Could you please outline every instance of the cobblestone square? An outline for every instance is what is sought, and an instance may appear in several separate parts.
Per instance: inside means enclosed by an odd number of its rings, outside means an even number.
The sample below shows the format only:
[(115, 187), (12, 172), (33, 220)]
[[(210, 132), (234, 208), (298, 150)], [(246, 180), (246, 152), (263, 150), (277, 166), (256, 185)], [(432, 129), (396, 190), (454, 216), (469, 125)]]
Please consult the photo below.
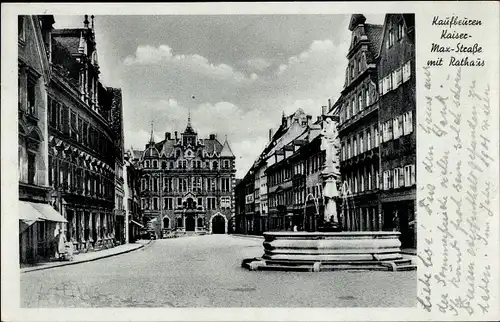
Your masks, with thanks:
[(262, 240), (224, 235), (206, 235), (155, 241), (140, 250), (118, 256), (80, 264), (21, 274), (21, 307), (40, 308), (67, 307), (253, 307), (411, 307), (416, 305), (416, 271), (404, 272), (380, 272), (372, 271), (350, 272), (252, 272), (240, 267), (242, 258), (262, 255)]

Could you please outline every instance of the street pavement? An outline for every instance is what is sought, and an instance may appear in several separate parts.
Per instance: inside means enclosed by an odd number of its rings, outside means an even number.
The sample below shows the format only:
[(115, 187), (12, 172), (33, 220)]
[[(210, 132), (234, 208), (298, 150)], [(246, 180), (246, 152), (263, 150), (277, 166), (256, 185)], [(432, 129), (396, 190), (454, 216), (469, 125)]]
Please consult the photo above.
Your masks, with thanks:
[(29, 272), (21, 274), (21, 306), (47, 308), (62, 307), (288, 307), (416, 307), (416, 271), (396, 272), (375, 271), (339, 272), (318, 272), (249, 271), (241, 267), (242, 259), (262, 255), (262, 240), (258, 239), (225, 235), (206, 235), (154, 241), (139, 250), (116, 256), (74, 265)]

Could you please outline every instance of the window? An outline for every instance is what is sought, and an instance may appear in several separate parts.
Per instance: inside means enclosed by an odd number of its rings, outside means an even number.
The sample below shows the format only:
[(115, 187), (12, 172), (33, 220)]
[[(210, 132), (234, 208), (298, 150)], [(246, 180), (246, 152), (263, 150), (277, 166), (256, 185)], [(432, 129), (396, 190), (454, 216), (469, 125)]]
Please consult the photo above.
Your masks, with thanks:
[(379, 95), (383, 95), (385, 94), (384, 89), (384, 84), (383, 80), (379, 80), (378, 84), (379, 86)]
[(35, 116), (36, 116), (36, 81), (30, 78), (28, 78), (27, 91), (27, 99), (28, 107), (27, 111), (30, 115)]
[(402, 69), (400, 66), (399, 68), (395, 70), (392, 74), (392, 81), (394, 89), (401, 85), (402, 81)]
[(171, 198), (164, 198), (165, 202), (165, 206), (164, 204), (165, 209), (172, 210), (173, 208), (173, 199)]
[(214, 170), (218, 169), (218, 164), (215, 160), (213, 163), (213, 168)]
[(154, 197), (153, 200), (153, 210), (158, 210), (158, 198)]
[(152, 167), (156, 169), (158, 166), (157, 160), (153, 160), (152, 163)]
[(75, 140), (78, 140), (78, 128), (77, 119), (77, 115), (75, 112), (71, 112), (70, 115), (70, 137)]
[(31, 184), (35, 184), (36, 164), (36, 157), (35, 153), (29, 152), (28, 153), (28, 183)]
[(411, 61), (409, 61), (403, 65), (403, 76), (402, 74), (403, 79), (403, 83), (409, 80), (411, 75)]
[(379, 146), (379, 132), (378, 127), (376, 124), (374, 127), (374, 146), (375, 148)]
[(389, 188), (389, 172), (391, 171), (384, 171), (383, 174), (383, 190), (388, 190)]
[(174, 163), (175, 162), (171, 161), (169, 163), (169, 169), (174, 169)]
[(389, 120), (383, 123), (383, 142), (386, 142), (392, 139), (393, 139), (393, 120)]
[(392, 47), (394, 44), (394, 31), (392, 28), (389, 30), (388, 37), (388, 47)]
[(198, 197), (197, 200), (198, 207), (199, 206), (203, 206), (203, 198), (202, 197)]
[(412, 182), (411, 184), (411, 165), (408, 165), (404, 167), (404, 186), (411, 186)]
[(353, 156), (356, 156), (358, 153), (358, 149), (357, 140), (355, 137), (353, 140)]
[(371, 190), (373, 188), (372, 185), (372, 174), (373, 173), (369, 172), (367, 174), (367, 190)]
[(398, 25), (397, 39), (399, 40), (403, 37), (404, 33), (404, 29), (403, 22), (400, 22)]
[(362, 93), (361, 91), (358, 95), (358, 107), (359, 111), (363, 110), (363, 102), (362, 97)]
[(403, 135), (406, 135), (411, 133), (412, 131), (413, 133), (413, 121), (412, 117), (413, 111), (407, 111), (403, 116)]
[(359, 152), (360, 154), (364, 152), (365, 150), (364, 151), (364, 146), (363, 133), (359, 133), (359, 138), (358, 136), (359, 144)]
[(145, 163), (145, 168), (149, 168), (150, 167), (150, 163), (149, 160), (146, 160)]
[(351, 158), (351, 143), (350, 139), (348, 139), (347, 146), (347, 157), (348, 159)]
[(401, 168), (395, 168), (393, 171), (393, 188), (399, 188), (399, 187), (404, 185), (404, 179), (403, 172)]
[(367, 107), (371, 104), (369, 92), (369, 88), (367, 84), (367, 87), (365, 89), (365, 106)]
[(177, 204), (178, 206), (182, 206), (182, 198), (177, 198)]
[(393, 119), (394, 140), (395, 139), (399, 138), (402, 134), (402, 116), (400, 116)]
[(371, 150), (371, 134), (370, 130), (367, 130), (366, 135), (366, 149), (367, 151)]
[(355, 97), (353, 97), (351, 101), (352, 115), (352, 116), (356, 115), (357, 111), (356, 110)]

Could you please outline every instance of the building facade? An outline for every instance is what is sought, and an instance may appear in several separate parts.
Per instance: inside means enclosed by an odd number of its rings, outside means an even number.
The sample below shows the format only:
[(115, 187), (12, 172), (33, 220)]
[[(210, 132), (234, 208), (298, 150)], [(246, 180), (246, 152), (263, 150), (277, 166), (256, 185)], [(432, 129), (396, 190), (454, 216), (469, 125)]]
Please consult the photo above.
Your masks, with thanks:
[[(323, 216), (322, 187), (322, 179), (320, 175), (324, 163), (325, 153), (321, 149), (320, 135), (322, 127), (323, 117), (321, 116), (313, 123), (311, 115), (307, 115), (300, 109), (288, 116), (283, 115), (280, 125), (275, 133), (270, 129), (268, 143), (236, 189), (237, 206), (237, 218), (239, 233), (250, 234), (261, 234), (265, 231), (291, 230), (295, 228), (302, 230), (314, 230), (321, 222)], [(326, 114), (330, 105), (322, 108), (322, 114)]]
[(118, 235), (121, 241), (126, 243), (133, 242), (141, 237), (141, 230), (146, 227), (140, 206), (140, 185), (141, 175), (140, 171), (136, 166), (140, 157), (135, 156), (133, 148), (125, 153), (124, 158), (123, 174), (124, 182), (124, 205), (125, 215), (123, 218), (117, 217), (117, 227), (117, 232), (120, 231), (119, 235)]
[(124, 191), (126, 188), (124, 182), (124, 140), (123, 115), (122, 94), (121, 89), (109, 87), (106, 88), (111, 97), (111, 111), (110, 115), (111, 123), (111, 127), (115, 138), (114, 143), (115, 166), (114, 199), (115, 237), (117, 243), (122, 243), (126, 234), (123, 230), (125, 227), (125, 218), (126, 214), (125, 205), (126, 200), (125, 198)]
[(48, 162), (48, 143), (49, 137), (47, 119), (47, 85), (50, 79), (50, 54), (47, 44), (47, 39), (50, 35), (49, 30), (54, 22), (53, 16), (18, 16), (18, 149), (19, 197), (19, 245), (20, 263), (30, 263), (49, 258), (55, 256), (54, 239), (65, 219), (49, 205), (51, 188), (49, 183)]
[(227, 139), (221, 144), (214, 133), (205, 139), (199, 138), (192, 126), (189, 118), (185, 131), (181, 133), (175, 132), (173, 137), (170, 132), (165, 132), (165, 139), (155, 144), (152, 131), (150, 140), (142, 154), (139, 164), (141, 171), (141, 206), (144, 215), (149, 221), (158, 220), (156, 226), (165, 230), (172, 229), (185, 232), (227, 233), (229, 223), (234, 213), (235, 159)]
[(86, 15), (82, 28), (50, 30), (51, 79), (48, 94), (48, 131), (49, 137), (48, 176), (49, 184), (53, 189), (51, 195), (51, 203), (69, 221), (63, 228), (67, 240), (72, 242), (76, 250), (82, 252), (97, 250), (114, 246), (115, 220), (115, 184), (116, 154), (115, 141), (120, 139), (114, 131), (112, 125), (114, 91), (107, 89), (99, 80), (99, 67), (97, 56), (93, 18), (91, 24)]
[(379, 149), (379, 130), (378, 113), (379, 107), (377, 87), (377, 67), (376, 60), (382, 37), (382, 25), (367, 24), (364, 16), (360, 14), (353, 14), (348, 28), (351, 32), (351, 42), (347, 57), (349, 61), (346, 70), (345, 84), (340, 96), (339, 122), (338, 131), (341, 144), (340, 164), (341, 180), (340, 190), (341, 196), (339, 204), (342, 214), (342, 229), (348, 231), (380, 230), (382, 225), (379, 195), (380, 158)]
[(401, 232), (402, 248), (416, 248), (415, 224), (416, 176), (416, 134), (414, 121), (416, 114), (415, 92), (416, 88), (415, 77), (415, 50), (414, 15), (400, 14), (388, 14), (385, 18), (382, 41), (378, 61), (379, 111), (379, 120), (381, 131), (380, 148), (381, 168), (380, 172), (382, 177), (380, 198), (382, 210), (382, 230), (396, 230)]

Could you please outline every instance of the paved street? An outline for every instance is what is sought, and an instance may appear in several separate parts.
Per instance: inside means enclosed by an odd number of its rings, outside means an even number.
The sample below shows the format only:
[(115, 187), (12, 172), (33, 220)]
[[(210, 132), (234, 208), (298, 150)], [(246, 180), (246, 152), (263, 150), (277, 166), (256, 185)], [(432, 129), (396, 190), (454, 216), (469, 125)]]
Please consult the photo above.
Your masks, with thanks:
[(386, 306), (391, 307), (416, 305), (416, 271), (402, 272), (323, 272), (319, 273), (297, 272), (248, 271), (240, 267), (241, 259), (262, 255), (262, 240), (224, 235), (206, 235), (156, 241), (139, 250), (129, 253), (86, 263), (21, 274), (21, 306), (26, 307), (347, 307), (352, 306), (363, 307)]

